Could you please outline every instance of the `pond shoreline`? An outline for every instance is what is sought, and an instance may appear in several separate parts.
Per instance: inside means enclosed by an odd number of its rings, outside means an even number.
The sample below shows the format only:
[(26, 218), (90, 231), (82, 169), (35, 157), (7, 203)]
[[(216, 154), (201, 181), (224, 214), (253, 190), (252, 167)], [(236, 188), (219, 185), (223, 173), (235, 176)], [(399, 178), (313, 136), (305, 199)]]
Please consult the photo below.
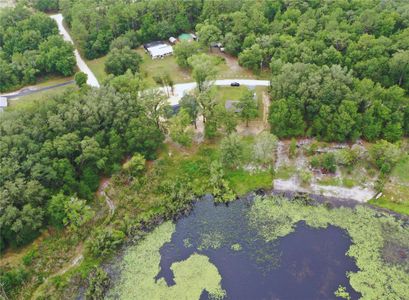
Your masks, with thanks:
[[(120, 277), (121, 271), (121, 267), (120, 263), (129, 248), (139, 243), (144, 237), (166, 221), (171, 221), (175, 222), (191, 214), (196, 203), (214, 197), (210, 194), (206, 194), (195, 198), (189, 202), (180, 210), (171, 216), (158, 216), (146, 222), (141, 223), (141, 227), (133, 227), (130, 231), (128, 240), (116, 251), (115, 256), (110, 257), (100, 265), (108, 275), (111, 281), (106, 291), (110, 290)], [(381, 213), (387, 213), (398, 219), (402, 220), (406, 226), (409, 226), (409, 217), (389, 210), (372, 205), (368, 203), (363, 203), (352, 199), (333, 197), (329, 197), (318, 194), (304, 193), (288, 190), (280, 190), (272, 188), (270, 189), (261, 188), (254, 190), (236, 198), (233, 202), (240, 199), (247, 201), (250, 203), (254, 201), (254, 198), (258, 196), (262, 197), (277, 196), (283, 197), (289, 201), (293, 200), (297, 197), (305, 197), (313, 201), (308, 205), (313, 205), (322, 204), (326, 205), (330, 208), (337, 208), (344, 207), (353, 208), (359, 205), (369, 207)], [(81, 286), (77, 299), (85, 299), (86, 286)], [(224, 205), (228, 206), (230, 203), (214, 203), (215, 206)]]

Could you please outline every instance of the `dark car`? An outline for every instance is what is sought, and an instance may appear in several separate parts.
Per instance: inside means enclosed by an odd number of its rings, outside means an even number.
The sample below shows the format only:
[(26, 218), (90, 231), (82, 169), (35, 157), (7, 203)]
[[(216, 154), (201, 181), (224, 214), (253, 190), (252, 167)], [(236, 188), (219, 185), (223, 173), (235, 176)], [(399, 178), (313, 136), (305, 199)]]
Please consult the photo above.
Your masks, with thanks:
[(236, 82), (232, 82), (231, 85), (233, 87), (239, 87), (240, 85), (240, 83)]

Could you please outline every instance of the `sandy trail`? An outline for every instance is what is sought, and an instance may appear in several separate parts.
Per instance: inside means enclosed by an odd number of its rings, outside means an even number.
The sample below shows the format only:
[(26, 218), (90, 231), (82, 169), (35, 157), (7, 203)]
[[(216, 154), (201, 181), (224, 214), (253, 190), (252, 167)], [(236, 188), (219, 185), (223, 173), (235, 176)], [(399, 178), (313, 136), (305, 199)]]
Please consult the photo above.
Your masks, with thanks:
[[(87, 84), (94, 87), (100, 87), (100, 85), (96, 77), (81, 57), (77, 49), (75, 49), (74, 52), (77, 63), (77, 65), (80, 70), (88, 75)], [(62, 14), (56, 14), (54, 15), (50, 15), (50, 18), (54, 19), (57, 23), (60, 34), (63, 36), (64, 40), (70, 42), (74, 44), (72, 39), (71, 37), (63, 25), (63, 18)]]

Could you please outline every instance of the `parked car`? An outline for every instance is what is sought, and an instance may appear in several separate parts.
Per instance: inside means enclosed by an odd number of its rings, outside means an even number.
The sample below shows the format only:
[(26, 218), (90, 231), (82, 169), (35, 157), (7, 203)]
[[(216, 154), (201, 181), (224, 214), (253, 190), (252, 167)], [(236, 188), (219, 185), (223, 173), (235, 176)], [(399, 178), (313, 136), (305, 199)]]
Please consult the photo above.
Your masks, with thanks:
[(240, 85), (240, 83), (236, 82), (232, 82), (231, 85), (233, 87), (239, 87)]

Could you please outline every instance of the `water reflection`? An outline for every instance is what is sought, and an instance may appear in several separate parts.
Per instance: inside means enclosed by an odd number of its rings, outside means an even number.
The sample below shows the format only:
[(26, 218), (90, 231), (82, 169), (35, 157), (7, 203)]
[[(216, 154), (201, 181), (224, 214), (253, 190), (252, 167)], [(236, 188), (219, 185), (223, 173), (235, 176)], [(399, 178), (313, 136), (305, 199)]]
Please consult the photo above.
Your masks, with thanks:
[[(195, 252), (208, 256), (210, 260), (218, 269), (222, 277), (222, 288), (226, 290), (228, 299), (336, 299), (334, 292), (340, 285), (345, 286), (353, 299), (358, 299), (359, 295), (352, 289), (346, 276), (346, 272), (355, 272), (357, 269), (352, 259), (345, 255), (350, 245), (350, 241), (345, 231), (333, 226), (323, 229), (314, 229), (309, 227), (302, 222), (298, 223), (297, 228), (294, 232), (273, 242), (265, 242), (248, 224), (247, 213), (252, 202), (249, 198), (236, 201), (227, 206), (214, 206), (212, 200), (209, 198), (202, 201), (197, 202), (193, 211), (190, 215), (178, 221), (176, 225), (176, 231), (172, 236), (172, 240), (161, 248), (161, 270), (156, 278), (164, 278), (169, 286), (174, 284), (171, 266), (174, 262), (185, 260)], [(209, 299), (208, 294), (205, 290), (201, 295), (201, 299)]]

